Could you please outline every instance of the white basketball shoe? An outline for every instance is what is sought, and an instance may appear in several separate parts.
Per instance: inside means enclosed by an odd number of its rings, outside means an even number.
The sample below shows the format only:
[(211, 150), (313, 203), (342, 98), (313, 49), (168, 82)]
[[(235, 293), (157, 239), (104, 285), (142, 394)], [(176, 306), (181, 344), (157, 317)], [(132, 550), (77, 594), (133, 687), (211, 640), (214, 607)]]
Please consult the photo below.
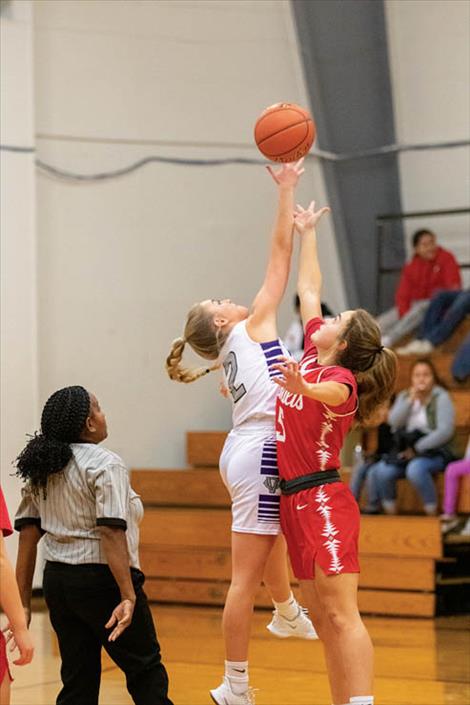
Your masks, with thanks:
[(299, 605), (298, 614), (292, 619), (288, 619), (280, 614), (276, 608), (273, 612), (273, 618), (266, 628), (274, 635), (279, 638), (288, 638), (293, 637), (310, 640), (314, 640), (319, 638), (308, 615), (307, 610)]
[(235, 694), (230, 687), (230, 682), (228, 678), (224, 677), (222, 684), (217, 688), (210, 691), (210, 694), (212, 699), (216, 705), (255, 705), (254, 688), (249, 687), (247, 691), (241, 694)]

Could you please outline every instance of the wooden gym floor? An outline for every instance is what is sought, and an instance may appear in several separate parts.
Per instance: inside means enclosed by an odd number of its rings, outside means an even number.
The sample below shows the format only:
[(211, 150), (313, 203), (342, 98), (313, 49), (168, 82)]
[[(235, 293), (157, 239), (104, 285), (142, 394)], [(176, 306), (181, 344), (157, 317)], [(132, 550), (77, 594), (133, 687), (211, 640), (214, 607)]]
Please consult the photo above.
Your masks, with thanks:
[[(470, 618), (463, 616), (434, 619), (366, 618), (376, 651), (376, 705), (468, 705), (470, 701)], [(170, 693), (175, 705), (211, 705), (208, 690), (218, 684), (221, 678), (223, 659), (223, 645), (220, 633), (221, 609), (212, 607), (192, 607), (155, 605), (153, 610), (165, 663), (170, 677)], [(295, 640), (277, 640), (264, 629), (270, 618), (270, 611), (256, 611), (250, 657), (251, 683), (259, 690), (256, 696), (256, 705), (331, 705), (320, 643)], [(56, 644), (47, 616), (40, 604), (33, 617), (32, 628), (36, 645), (36, 657), (31, 665), (14, 671), (15, 682), (12, 687), (12, 705), (53, 705), (60, 686), (59, 667)], [(104, 660), (100, 705), (122, 705), (132, 703), (126, 690), (122, 674), (106, 656)]]

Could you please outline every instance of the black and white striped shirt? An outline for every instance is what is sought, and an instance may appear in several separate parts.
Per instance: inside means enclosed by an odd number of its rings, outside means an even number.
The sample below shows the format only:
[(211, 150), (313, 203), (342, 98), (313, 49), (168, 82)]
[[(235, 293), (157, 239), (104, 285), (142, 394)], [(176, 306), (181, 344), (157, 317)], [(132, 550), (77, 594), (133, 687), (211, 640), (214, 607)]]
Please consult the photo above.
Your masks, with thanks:
[(25, 524), (37, 524), (44, 533), (43, 541), (46, 560), (72, 564), (107, 563), (101, 544), (99, 526), (121, 527), (126, 530), (130, 567), (140, 568), (138, 554), (139, 532), (138, 526), (143, 516), (143, 507), (140, 498), (130, 486), (128, 469), (120, 457), (111, 451), (93, 444), (77, 443), (71, 445), (73, 457), (64, 470), (49, 477), (45, 497), (42, 491), (33, 494), (28, 484), (23, 489), (21, 502), (15, 517), (15, 528), (19, 530)]

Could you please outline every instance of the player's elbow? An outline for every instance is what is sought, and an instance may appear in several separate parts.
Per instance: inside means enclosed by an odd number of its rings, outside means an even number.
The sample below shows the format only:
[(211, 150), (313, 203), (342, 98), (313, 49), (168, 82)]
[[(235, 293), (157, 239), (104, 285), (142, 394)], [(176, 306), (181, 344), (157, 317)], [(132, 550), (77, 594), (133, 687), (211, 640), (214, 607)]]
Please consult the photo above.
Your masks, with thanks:
[(331, 388), (329, 385), (328, 392), (330, 398), (328, 404), (331, 406), (339, 406), (343, 404), (348, 400), (350, 393), (350, 388), (343, 384), (331, 383)]

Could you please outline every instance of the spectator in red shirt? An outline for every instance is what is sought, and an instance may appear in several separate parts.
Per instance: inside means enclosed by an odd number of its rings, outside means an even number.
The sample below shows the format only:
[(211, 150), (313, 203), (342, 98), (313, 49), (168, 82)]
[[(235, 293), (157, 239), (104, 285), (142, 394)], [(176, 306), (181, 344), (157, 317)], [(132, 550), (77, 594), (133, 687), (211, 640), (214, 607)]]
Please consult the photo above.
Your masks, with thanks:
[(459, 266), (453, 254), (438, 245), (435, 234), (428, 229), (420, 229), (414, 233), (412, 240), (414, 252), (413, 258), (403, 268), (395, 297), (396, 308), (378, 318), (383, 334), (383, 344), (387, 346), (393, 345), (406, 335), (414, 330), (421, 324), (430, 299), (437, 291), (445, 289), (450, 290), (460, 290), (462, 285)]
[(396, 306), (401, 319), (409, 311), (414, 301), (430, 299), (435, 292), (442, 289), (459, 290), (461, 286), (461, 277), (458, 263), (452, 253), (440, 247), (437, 243), (435, 234), (425, 228), (417, 231), (413, 236), (414, 257), (403, 268), (395, 298)]

